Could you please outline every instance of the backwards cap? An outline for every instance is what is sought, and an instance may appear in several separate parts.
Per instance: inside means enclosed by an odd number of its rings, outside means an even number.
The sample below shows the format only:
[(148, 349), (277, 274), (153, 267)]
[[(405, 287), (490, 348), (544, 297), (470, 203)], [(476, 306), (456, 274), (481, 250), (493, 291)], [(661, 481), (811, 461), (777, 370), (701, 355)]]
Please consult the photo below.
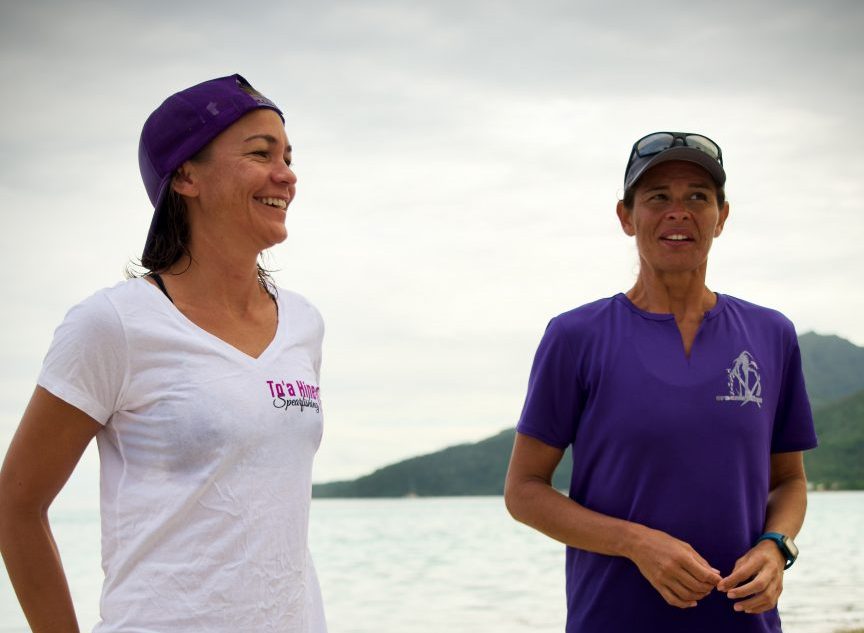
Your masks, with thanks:
[(160, 221), (173, 174), (186, 161), (193, 157), (218, 135), (251, 110), (263, 108), (274, 110), (285, 121), (281, 110), (270, 100), (258, 93), (239, 73), (201, 83), (171, 95), (147, 118), (142, 130), (138, 151), (139, 166), (146, 191), (155, 209), (144, 249), (144, 257), (153, 249), (155, 235), (159, 232)]

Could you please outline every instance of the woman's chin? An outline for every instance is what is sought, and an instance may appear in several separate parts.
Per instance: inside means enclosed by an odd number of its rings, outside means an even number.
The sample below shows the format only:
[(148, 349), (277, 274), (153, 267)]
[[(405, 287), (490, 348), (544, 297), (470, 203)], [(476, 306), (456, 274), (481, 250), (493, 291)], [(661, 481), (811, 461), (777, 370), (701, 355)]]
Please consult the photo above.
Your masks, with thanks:
[(265, 249), (270, 248), (283, 242), (287, 239), (288, 234), (287, 229), (284, 225), (280, 228), (275, 230), (267, 237)]

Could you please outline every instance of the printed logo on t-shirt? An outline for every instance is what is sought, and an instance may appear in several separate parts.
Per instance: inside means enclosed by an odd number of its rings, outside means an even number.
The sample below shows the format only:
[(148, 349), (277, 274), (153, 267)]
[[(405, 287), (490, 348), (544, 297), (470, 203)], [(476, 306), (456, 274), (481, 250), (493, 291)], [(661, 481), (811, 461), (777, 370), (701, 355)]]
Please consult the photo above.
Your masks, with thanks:
[(287, 411), (292, 407), (299, 407), (301, 412), (308, 408), (320, 413), (320, 389), (317, 385), (313, 385), (300, 380), (289, 381), (283, 380), (267, 380), (266, 382), (270, 396), (273, 400), (273, 406), (278, 409), (283, 409)]
[(731, 401), (740, 402), (742, 406), (750, 402), (756, 403), (761, 408), (762, 399), (761, 394), (761, 379), (757, 362), (751, 353), (745, 350), (741, 352), (733, 362), (732, 367), (726, 370), (729, 394), (716, 396), (717, 401)]

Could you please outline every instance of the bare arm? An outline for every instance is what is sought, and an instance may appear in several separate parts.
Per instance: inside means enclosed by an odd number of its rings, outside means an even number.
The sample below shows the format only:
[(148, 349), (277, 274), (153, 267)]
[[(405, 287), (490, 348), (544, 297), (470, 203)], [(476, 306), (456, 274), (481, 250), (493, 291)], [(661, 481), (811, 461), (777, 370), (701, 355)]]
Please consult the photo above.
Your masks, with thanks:
[[(730, 599), (748, 598), (737, 603), (734, 609), (748, 613), (761, 613), (775, 607), (781, 593), (785, 560), (774, 542), (762, 540), (738, 560), (731, 574), (720, 583), (718, 589), (725, 591)], [(802, 526), (806, 509), (806, 478), (803, 465), (803, 454), (799, 451), (773, 454), (771, 458), (771, 478), (764, 532), (777, 532), (794, 538)]]
[(688, 544), (660, 531), (593, 511), (579, 504), (551, 487), (552, 474), (563, 456), (563, 451), (528, 436), (517, 433), (505, 484), (505, 504), (514, 518), (569, 546), (605, 555), (626, 557), (636, 564), (642, 574), (670, 605), (682, 608), (696, 606), (696, 601), (706, 596), (720, 581), (720, 574)]
[(57, 633), (78, 632), (78, 627), (66, 579), (48, 521), (48, 508), (69, 477), (88, 444), (102, 426), (83, 412), (56, 397), (41, 387), (37, 387), (30, 401), (8, 451), (0, 473), (0, 550), (22, 608), (34, 633), (48, 632)]

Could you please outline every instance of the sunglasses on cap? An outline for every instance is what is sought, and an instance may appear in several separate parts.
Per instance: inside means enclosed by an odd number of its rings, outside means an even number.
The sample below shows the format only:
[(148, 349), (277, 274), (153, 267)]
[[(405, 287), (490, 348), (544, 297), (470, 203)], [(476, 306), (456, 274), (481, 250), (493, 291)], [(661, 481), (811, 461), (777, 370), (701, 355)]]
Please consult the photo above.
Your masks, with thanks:
[(656, 132), (643, 137), (634, 143), (626, 171), (628, 171), (633, 162), (637, 159), (655, 155), (674, 147), (688, 147), (696, 149), (707, 154), (722, 166), (723, 162), (721, 149), (718, 144), (711, 139), (703, 135), (680, 132)]

